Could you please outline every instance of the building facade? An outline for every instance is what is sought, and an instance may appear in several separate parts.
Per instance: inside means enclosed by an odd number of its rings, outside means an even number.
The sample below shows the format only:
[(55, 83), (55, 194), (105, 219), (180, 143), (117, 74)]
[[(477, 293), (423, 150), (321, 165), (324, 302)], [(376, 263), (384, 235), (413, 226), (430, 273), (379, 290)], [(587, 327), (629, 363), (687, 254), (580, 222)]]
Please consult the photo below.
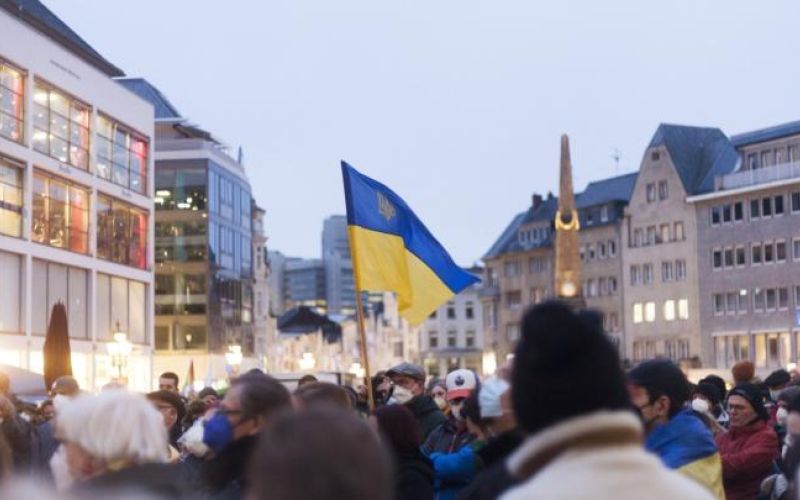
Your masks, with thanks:
[[(150, 389), (153, 340), (153, 167), (151, 149), (153, 130), (153, 106), (119, 86), (112, 78), (124, 75), (39, 2), (4, 2), (0, 4), (0, 117), (0, 268), (2, 300), (0, 307), (0, 363), (43, 372), (42, 348), (53, 304), (61, 301), (67, 309), (74, 374), (83, 388), (96, 389), (113, 380), (121, 380), (137, 390)], [(123, 357), (109, 355), (115, 333), (132, 351)]]
[[(480, 302), (479, 294), (481, 283), (471, 286), (459, 293), (429, 316), (420, 329), (420, 348), (424, 366), (428, 375), (440, 378), (444, 378), (448, 372), (461, 368), (470, 369), (481, 375), (493, 372), (497, 361), (485, 360), (488, 366), (484, 367), (483, 309)], [(476, 275), (484, 274), (482, 268), (471, 268), (466, 271)]]
[(699, 272), (704, 279), (699, 280), (700, 314), (702, 330), (707, 339), (708, 365), (724, 370), (741, 360), (752, 360), (762, 375), (778, 368), (784, 368), (800, 359), (800, 155), (800, 123), (796, 122), (730, 137), (738, 155), (738, 165), (734, 171), (716, 177), (713, 191), (688, 198), (695, 208), (698, 231), (697, 259)]
[[(188, 123), (157, 89), (143, 79), (123, 79), (120, 84), (152, 102), (156, 113), (155, 136), (155, 285), (155, 368), (159, 371), (173, 371), (179, 374), (186, 373), (191, 362), (197, 375), (209, 383), (225, 380), (234, 370), (256, 366), (253, 306), (253, 203), (250, 186), (243, 165), (229, 155), (223, 144), (208, 132)], [(232, 362), (229, 353), (241, 353), (242, 357)]]
[(347, 227), (347, 220), (345, 215), (335, 215), (327, 218), (323, 223), (322, 242), (322, 259), (325, 270), (325, 291), (327, 310), (330, 314), (353, 315), (356, 311), (355, 283)]

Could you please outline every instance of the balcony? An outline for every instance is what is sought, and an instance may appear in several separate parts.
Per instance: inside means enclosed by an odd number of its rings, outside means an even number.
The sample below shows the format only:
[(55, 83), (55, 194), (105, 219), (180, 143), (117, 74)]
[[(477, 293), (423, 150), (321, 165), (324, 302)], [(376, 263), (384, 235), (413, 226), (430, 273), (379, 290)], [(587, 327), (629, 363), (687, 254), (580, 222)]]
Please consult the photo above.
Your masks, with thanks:
[(495, 285), (487, 285), (478, 289), (478, 294), (479, 298), (492, 298), (500, 296), (500, 291), (499, 286)]
[(800, 178), (800, 162), (794, 162), (792, 163), (786, 163), (750, 170), (745, 170), (729, 174), (715, 177), (715, 190), (728, 190), (780, 181), (789, 179)]

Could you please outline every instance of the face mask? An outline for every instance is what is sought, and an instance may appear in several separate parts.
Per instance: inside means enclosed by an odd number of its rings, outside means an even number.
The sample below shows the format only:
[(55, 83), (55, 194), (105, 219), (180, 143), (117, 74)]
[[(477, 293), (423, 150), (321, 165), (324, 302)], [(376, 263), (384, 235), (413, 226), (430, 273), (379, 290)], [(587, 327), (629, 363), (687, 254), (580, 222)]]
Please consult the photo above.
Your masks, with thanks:
[(57, 394), (53, 399), (53, 405), (56, 412), (60, 411), (63, 406), (70, 401), (70, 398), (66, 396), (61, 394)]
[(217, 454), (218, 454), (229, 444), (233, 441), (233, 427), (224, 413), (217, 412), (209, 420), (204, 423), (203, 436), (203, 443)]
[(771, 390), (769, 391), (772, 402), (773, 401), (777, 401), (779, 395), (781, 391), (780, 390), (774, 391), (776, 390)]
[(412, 392), (408, 389), (404, 387), (400, 386), (395, 386), (393, 392), (392, 397), (397, 404), (405, 404), (409, 402), (414, 397)]
[(692, 400), (691, 406), (694, 411), (701, 413), (709, 413), (710, 409), (710, 406), (709, 402), (700, 398), (696, 398)]
[(456, 404), (451, 404), (451, 413), (456, 420), (458, 421), (462, 421), (463, 417), (461, 413), (463, 405), (463, 403), (460, 403)]
[(443, 411), (446, 409), (447, 405), (447, 401), (443, 397), (439, 396), (433, 398), (438, 408)]
[(788, 418), (788, 413), (789, 413), (787, 409), (783, 407), (779, 407), (776, 413), (776, 420), (777, 424), (781, 426), (785, 426)]

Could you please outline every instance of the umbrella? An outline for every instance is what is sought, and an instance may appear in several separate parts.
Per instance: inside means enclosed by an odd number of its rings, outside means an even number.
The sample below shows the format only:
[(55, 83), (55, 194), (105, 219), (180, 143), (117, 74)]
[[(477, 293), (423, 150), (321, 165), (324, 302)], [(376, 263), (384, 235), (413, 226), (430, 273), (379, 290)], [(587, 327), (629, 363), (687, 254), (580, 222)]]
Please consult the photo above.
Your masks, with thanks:
[(341, 326), (324, 315), (317, 313), (307, 306), (299, 306), (288, 311), (278, 318), (278, 330), (284, 334), (304, 334), (311, 333), (322, 330), (327, 342), (332, 343), (338, 340), (341, 335)]
[(46, 389), (50, 388), (55, 380), (59, 377), (67, 375), (72, 376), (71, 357), (71, 353), (68, 330), (67, 312), (64, 304), (59, 301), (53, 307), (43, 349), (44, 361), (44, 380)]

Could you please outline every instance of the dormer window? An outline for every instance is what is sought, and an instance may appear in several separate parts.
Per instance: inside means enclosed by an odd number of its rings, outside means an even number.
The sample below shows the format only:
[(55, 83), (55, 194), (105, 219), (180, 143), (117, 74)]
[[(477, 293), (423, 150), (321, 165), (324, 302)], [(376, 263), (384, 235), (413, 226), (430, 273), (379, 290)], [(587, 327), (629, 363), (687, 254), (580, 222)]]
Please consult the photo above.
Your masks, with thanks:
[(660, 160), (660, 152), (658, 151), (652, 151), (651, 154), (651, 161), (655, 162)]

